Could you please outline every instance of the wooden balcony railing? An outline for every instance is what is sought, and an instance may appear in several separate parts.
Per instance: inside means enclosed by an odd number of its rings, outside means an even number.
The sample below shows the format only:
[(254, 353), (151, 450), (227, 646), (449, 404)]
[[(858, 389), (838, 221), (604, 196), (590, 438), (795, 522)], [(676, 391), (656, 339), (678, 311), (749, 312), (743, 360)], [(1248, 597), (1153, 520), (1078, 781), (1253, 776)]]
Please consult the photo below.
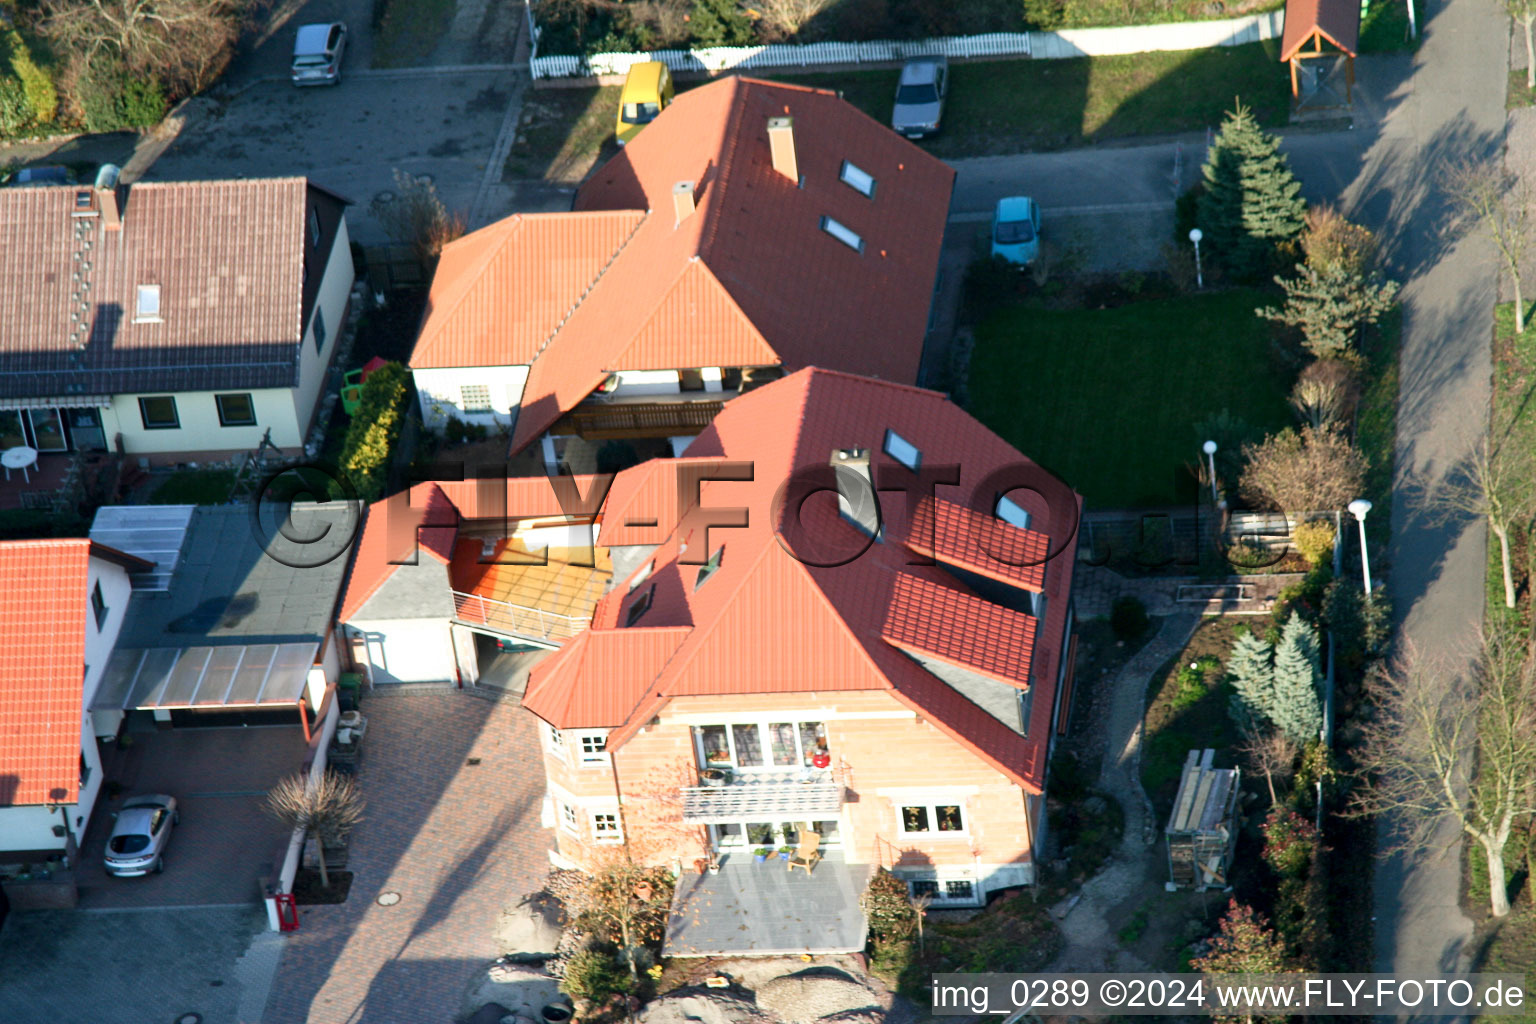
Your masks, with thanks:
[(707, 428), (723, 407), (724, 400), (684, 400), (647, 402), (585, 403), (563, 416), (550, 431), (555, 434), (575, 434), (585, 439), (599, 439), (637, 437), (661, 437), (677, 434), (697, 433)]

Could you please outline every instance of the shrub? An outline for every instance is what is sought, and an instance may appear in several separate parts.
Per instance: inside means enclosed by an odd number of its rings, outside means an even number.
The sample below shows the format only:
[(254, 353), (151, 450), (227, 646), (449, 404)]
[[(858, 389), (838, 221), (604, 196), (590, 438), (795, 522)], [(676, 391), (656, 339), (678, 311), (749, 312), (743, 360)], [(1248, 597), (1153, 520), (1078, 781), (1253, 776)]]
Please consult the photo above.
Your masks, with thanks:
[(973, 260), (967, 268), (963, 286), (963, 301), (964, 319), (971, 324), (984, 320), (1018, 293), (1020, 281), (1019, 269), (1001, 257), (990, 255)]
[(76, 96), (87, 128), (93, 132), (146, 128), (158, 123), (165, 116), (167, 102), (158, 78), (131, 76), (122, 65), (114, 62), (98, 61), (87, 68), (76, 84)]
[(358, 411), (354, 415), (344, 438), (339, 460), (340, 468), (362, 500), (372, 502), (384, 495), (394, 446), (402, 426), (408, 389), (405, 369), (399, 363), (390, 363), (372, 373), (362, 387)]
[(906, 883), (882, 867), (872, 877), (859, 902), (868, 920), (870, 935), (877, 941), (904, 938), (916, 928), (916, 913), (910, 902)]
[(575, 952), (566, 964), (559, 989), (576, 1000), (584, 1000), (596, 1006), (603, 1006), (614, 994), (627, 995), (633, 989), (633, 982), (626, 968), (613, 953), (600, 949), (588, 949)]
[(1025, 23), (1031, 29), (1038, 31), (1053, 31), (1064, 26), (1066, 20), (1064, 0), (1023, 0), (1023, 8)]
[(43, 123), (52, 121), (56, 113), (58, 96), (51, 78), (37, 65), (26, 42), (19, 32), (13, 29), (0, 34), (0, 55), (21, 89), (27, 109), (26, 122)]
[(1314, 519), (1297, 525), (1293, 535), (1294, 544), (1297, 550), (1312, 567), (1332, 558), (1335, 541), (1335, 530), (1333, 522), (1323, 519)]
[(740, 6), (733, 0), (695, 0), (691, 13), (692, 36), (697, 45), (708, 46), (738, 46), (750, 43), (753, 38), (752, 23)]
[(1127, 595), (1117, 599), (1112, 607), (1111, 616), (1111, 628), (1119, 640), (1129, 642), (1140, 638), (1147, 631), (1149, 620), (1145, 606), (1139, 599)]
[(31, 110), (20, 82), (13, 78), (4, 77), (0, 79), (0, 133), (11, 134), (17, 133), (31, 121)]

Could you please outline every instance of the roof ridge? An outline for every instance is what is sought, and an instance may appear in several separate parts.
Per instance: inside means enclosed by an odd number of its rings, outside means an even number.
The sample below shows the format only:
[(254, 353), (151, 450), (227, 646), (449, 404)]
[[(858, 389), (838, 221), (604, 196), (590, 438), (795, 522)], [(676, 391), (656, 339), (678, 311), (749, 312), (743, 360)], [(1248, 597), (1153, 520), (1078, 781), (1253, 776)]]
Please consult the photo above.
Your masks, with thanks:
[(530, 366), (539, 360), (554, 339), (601, 281), (633, 240), (642, 226), (649, 220), (652, 211), (648, 209), (644, 211), (626, 211), (630, 212), (641, 212), (641, 216), (633, 228), (611, 255), (582, 293), (541, 344), (530, 361)]
[(710, 259), (718, 237), (718, 227), (736, 159), (740, 123), (745, 111), (747, 92), (742, 83), (749, 80), (737, 77), (731, 86), (733, 93), (722, 136), (719, 169), (712, 187), (719, 192), (718, 198), (712, 196), (698, 248), (698, 257), (707, 263)]
[(730, 304), (735, 313), (762, 345), (777, 357), (777, 352), (736, 300), (730, 291), (701, 257), (695, 256), (685, 260), (680, 270), (638, 322), (638, 328), (631, 333), (628, 344), (614, 355), (615, 364), (608, 373), (622, 368), (624, 356), (634, 350), (639, 341), (639, 337), (655, 318), (658, 312), (673, 296), (689, 274), (696, 271), (707, 275), (708, 280)]
[[(481, 257), (476, 263), (455, 275), (453, 279), (458, 286), (455, 294), (451, 293), (451, 301), (444, 305), (435, 330), (429, 334), (419, 334), (412, 348), (412, 355), (419, 348), (429, 347), (431, 341), (444, 332), (452, 321), (454, 315), (467, 300), (489, 265), (505, 248), (509, 242), (521, 232), (525, 219), (521, 212), (516, 212), (480, 230), (489, 231), (513, 223), (500, 232), (500, 238), (488, 245)], [(457, 245), (470, 239), (475, 232), (455, 240), (449, 245)], [(424, 322), (432, 312), (429, 303), (422, 313)]]

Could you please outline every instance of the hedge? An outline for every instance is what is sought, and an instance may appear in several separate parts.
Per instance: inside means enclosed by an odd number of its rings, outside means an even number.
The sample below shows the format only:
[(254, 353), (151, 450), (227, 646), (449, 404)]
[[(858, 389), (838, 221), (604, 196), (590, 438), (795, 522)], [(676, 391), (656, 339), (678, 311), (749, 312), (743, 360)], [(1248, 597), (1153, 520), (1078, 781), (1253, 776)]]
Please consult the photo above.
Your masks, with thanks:
[(407, 371), (400, 363), (391, 362), (370, 374), (361, 389), (359, 409), (353, 416), (343, 441), (339, 459), (340, 469), (354, 487), (359, 498), (370, 503), (384, 496), (394, 447), (403, 425), (408, 394)]

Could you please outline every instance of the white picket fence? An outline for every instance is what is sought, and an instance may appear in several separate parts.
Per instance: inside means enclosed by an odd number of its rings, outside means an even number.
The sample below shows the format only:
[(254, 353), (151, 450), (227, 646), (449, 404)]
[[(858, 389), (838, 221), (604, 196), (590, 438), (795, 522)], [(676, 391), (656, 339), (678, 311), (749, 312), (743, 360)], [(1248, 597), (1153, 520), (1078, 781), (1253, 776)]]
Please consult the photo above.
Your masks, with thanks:
[(675, 72), (712, 72), (826, 65), (895, 62), (922, 55), (941, 55), (958, 59), (993, 56), (1033, 57), (1047, 59), (1195, 49), (1244, 44), (1279, 37), (1283, 30), (1283, 10), (1224, 20), (1157, 25), (1063, 30), (1058, 32), (996, 33), (905, 41), (838, 42), (661, 50), (650, 53), (599, 53), (586, 58), (565, 55), (539, 56), (537, 42), (540, 33), (528, 10), (533, 47), (529, 66), (533, 79), (625, 74), (636, 63), (660, 60)]

